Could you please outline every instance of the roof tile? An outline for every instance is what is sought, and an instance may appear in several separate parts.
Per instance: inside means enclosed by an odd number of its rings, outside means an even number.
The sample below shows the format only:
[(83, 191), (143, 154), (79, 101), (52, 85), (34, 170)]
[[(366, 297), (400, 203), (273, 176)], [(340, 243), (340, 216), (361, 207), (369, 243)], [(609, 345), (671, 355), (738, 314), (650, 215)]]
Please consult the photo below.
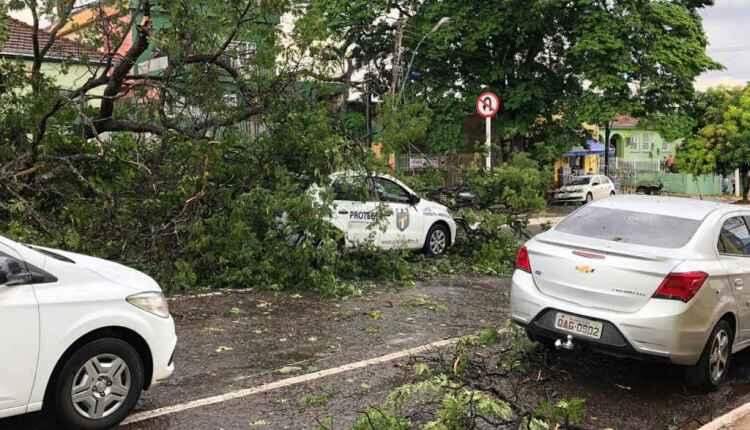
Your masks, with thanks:
[[(6, 41), (0, 48), (0, 57), (5, 56), (9, 56), (34, 57), (32, 38), (33, 32), (33, 27), (25, 23), (9, 17), (8, 24), (8, 36)], [(84, 46), (76, 42), (64, 38), (58, 37), (45, 57), (47, 59), (76, 61), (99, 62), (102, 60), (102, 54), (93, 49)], [(50, 33), (40, 28), (38, 33), (40, 46), (43, 46), (50, 37)]]

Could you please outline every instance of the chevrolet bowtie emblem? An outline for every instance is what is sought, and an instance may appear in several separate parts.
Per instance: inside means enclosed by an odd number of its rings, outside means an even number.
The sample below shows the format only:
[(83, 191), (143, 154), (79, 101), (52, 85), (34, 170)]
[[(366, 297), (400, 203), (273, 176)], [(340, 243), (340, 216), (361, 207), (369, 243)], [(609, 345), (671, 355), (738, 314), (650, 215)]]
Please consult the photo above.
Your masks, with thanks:
[(585, 273), (587, 274), (594, 273), (595, 271), (595, 269), (587, 265), (578, 265), (577, 267), (576, 265), (576, 270), (581, 273)]

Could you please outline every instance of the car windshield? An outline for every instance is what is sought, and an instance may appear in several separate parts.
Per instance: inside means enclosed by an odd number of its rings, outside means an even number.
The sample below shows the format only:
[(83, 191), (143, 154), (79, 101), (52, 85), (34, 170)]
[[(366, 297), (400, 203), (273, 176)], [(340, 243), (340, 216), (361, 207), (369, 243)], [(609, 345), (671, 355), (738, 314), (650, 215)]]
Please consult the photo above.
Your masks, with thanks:
[(554, 230), (565, 233), (617, 242), (673, 249), (683, 247), (693, 236), (700, 225), (702, 221), (671, 216), (592, 206), (586, 206), (575, 212), (560, 223)]
[(564, 185), (569, 186), (573, 186), (588, 185), (590, 182), (592, 178), (590, 177), (575, 177), (571, 179)]

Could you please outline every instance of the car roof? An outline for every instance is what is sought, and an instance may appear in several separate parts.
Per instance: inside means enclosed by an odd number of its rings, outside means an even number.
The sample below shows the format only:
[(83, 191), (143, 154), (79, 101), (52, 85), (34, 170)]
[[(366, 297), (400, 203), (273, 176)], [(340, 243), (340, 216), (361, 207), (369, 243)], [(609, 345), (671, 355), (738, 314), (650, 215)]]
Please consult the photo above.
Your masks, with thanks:
[(655, 214), (695, 220), (703, 220), (712, 213), (716, 211), (731, 211), (739, 208), (725, 203), (687, 198), (660, 196), (630, 195), (619, 195), (607, 199), (601, 200), (591, 203), (592, 206), (613, 209), (617, 209), (635, 212)]

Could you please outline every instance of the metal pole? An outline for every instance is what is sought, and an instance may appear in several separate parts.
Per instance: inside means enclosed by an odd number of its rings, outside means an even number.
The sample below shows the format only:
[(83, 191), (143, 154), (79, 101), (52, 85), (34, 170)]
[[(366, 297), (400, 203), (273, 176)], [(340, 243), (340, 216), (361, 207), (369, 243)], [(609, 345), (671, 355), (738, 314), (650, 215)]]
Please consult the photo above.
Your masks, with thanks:
[(611, 131), (610, 126), (610, 122), (608, 121), (605, 126), (605, 137), (604, 152), (605, 152), (604, 156), (605, 160), (604, 173), (605, 176), (609, 176), (609, 155), (610, 133)]
[(491, 138), (491, 118), (487, 116), (486, 121), (486, 151), (485, 170), (490, 171), (492, 167), (492, 162), (491, 155), (492, 157)]
[(366, 141), (367, 141), (369, 147), (372, 147), (372, 123), (371, 100), (371, 95), (369, 85), (369, 80), (366, 84), (365, 104), (366, 112), (366, 127), (367, 137)]

